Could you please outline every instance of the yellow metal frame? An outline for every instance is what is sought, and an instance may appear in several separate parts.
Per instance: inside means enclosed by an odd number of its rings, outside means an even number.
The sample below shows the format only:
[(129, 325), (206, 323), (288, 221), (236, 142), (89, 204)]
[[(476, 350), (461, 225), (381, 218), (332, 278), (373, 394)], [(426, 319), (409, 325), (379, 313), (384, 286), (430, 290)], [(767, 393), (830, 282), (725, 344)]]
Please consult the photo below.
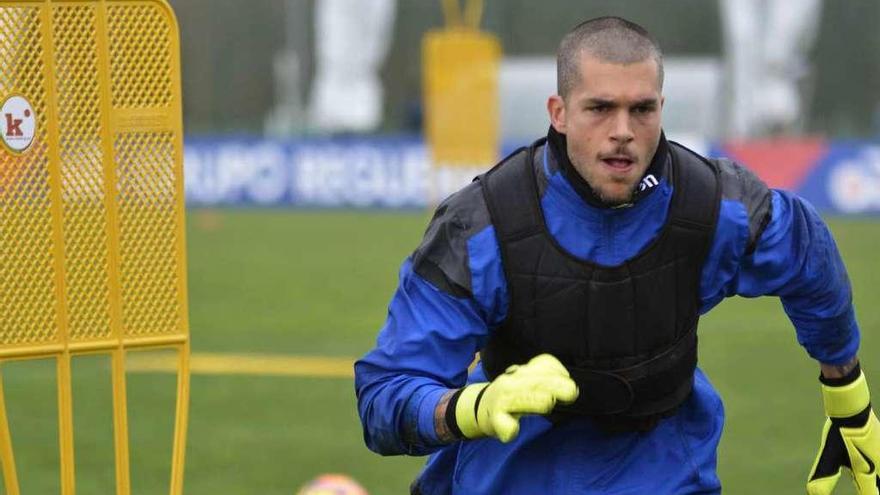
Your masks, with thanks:
[(425, 34), (422, 43), (423, 77), (423, 94), (425, 113), (425, 133), (434, 165), (438, 167), (488, 167), (497, 160), (499, 134), (498, 87), (498, 76), (501, 54), (501, 44), (495, 35), (478, 30), (483, 8), (481, 0), (467, 0), (463, 8), (458, 0), (442, 0), (445, 24), (445, 29), (432, 30)]
[[(126, 353), (133, 350), (172, 349), (177, 351), (177, 390), (170, 495), (182, 494), (189, 393), (189, 340), (185, 248), (180, 70), (178, 25), (166, 0), (33, 0), (0, 2), (0, 68), (0, 101), (15, 93), (28, 99), (37, 114), (37, 131), (31, 147), (15, 154), (0, 146), (0, 238), (0, 272), (5, 274), (0, 301), (0, 362), (46, 358), (56, 359), (61, 485), (61, 495), (75, 494), (73, 402), (71, 383), (71, 361), (79, 355), (106, 354), (111, 357), (116, 485), (117, 495), (131, 493), (126, 384)], [(0, 374), (0, 460), (7, 495), (20, 495), (11, 435)]]
[(482, 0), (466, 0), (462, 13), (462, 9), (458, 0), (442, 0), (444, 18), (447, 28), (464, 28), (474, 30), (478, 30), (482, 16), (483, 6)]

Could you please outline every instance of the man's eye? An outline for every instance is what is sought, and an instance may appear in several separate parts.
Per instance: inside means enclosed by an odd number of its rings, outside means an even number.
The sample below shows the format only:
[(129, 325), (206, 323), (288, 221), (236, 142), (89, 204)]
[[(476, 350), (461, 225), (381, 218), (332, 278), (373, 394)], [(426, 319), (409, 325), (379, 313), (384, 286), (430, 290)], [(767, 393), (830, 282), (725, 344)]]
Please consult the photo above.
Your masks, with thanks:
[(605, 113), (609, 111), (611, 107), (605, 106), (596, 106), (592, 107), (588, 107), (588, 111), (595, 113)]
[(641, 106), (633, 108), (633, 112), (636, 114), (647, 114), (652, 112), (653, 111), (653, 107), (647, 106)]

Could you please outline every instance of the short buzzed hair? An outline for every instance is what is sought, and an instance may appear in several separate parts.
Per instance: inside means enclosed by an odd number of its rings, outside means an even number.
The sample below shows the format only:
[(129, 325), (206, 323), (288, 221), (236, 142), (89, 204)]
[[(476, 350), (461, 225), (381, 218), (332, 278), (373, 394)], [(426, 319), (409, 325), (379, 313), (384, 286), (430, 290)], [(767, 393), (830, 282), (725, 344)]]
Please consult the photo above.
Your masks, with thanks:
[(576, 26), (564, 37), (560, 43), (557, 55), (557, 93), (565, 99), (581, 77), (579, 66), (581, 53), (587, 52), (604, 61), (622, 64), (631, 64), (651, 58), (656, 62), (658, 69), (659, 86), (662, 90), (664, 73), (662, 52), (656, 39), (641, 26), (637, 24), (619, 17), (606, 16), (588, 20)]

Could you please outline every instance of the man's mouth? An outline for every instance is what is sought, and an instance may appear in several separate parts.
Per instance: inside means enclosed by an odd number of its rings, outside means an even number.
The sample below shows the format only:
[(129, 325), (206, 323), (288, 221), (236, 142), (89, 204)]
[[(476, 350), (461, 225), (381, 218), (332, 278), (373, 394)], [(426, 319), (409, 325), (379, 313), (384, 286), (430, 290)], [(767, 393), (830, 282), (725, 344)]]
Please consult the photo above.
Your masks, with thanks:
[(601, 159), (601, 161), (611, 168), (620, 171), (627, 171), (633, 166), (634, 162), (632, 158), (625, 156), (609, 156)]

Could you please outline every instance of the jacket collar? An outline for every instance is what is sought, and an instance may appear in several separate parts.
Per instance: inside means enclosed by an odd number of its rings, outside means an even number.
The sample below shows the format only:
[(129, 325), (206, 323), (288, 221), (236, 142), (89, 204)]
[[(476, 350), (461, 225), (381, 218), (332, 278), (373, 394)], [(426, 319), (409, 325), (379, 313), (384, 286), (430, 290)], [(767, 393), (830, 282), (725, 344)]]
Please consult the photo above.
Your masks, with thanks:
[[(590, 205), (599, 208), (611, 208), (600, 200), (591, 187), (575, 169), (568, 158), (566, 136), (558, 132), (551, 126), (548, 132), (547, 142), (555, 160), (567, 180), (580, 197)], [(637, 184), (632, 201), (629, 206), (636, 203), (652, 193), (659, 182), (667, 175), (669, 156), (669, 145), (662, 130), (657, 149), (641, 181)]]

